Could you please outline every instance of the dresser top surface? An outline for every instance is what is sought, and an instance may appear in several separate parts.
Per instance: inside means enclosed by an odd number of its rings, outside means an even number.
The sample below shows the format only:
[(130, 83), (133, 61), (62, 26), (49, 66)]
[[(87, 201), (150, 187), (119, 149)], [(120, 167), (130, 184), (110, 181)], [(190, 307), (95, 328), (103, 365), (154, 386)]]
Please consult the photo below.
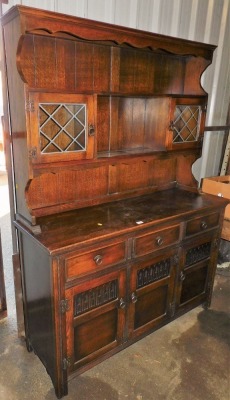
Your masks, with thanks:
[[(32, 236), (52, 254), (56, 254), (67, 251), (73, 250), (77, 245), (88, 244), (92, 244), (99, 240), (111, 239), (120, 234), (130, 234), (137, 230), (150, 227), (157, 228), (156, 225), (160, 225), (166, 223), (173, 223), (194, 217), (198, 217), (205, 212), (213, 212), (218, 211), (226, 206), (227, 202), (226, 200), (214, 196), (187, 191), (174, 188), (142, 196), (100, 205), (40, 218), (39, 222), (41, 229), (41, 233)], [(18, 222), (15, 222), (16, 226), (21, 230), (26, 231), (31, 235), (28, 229)]]

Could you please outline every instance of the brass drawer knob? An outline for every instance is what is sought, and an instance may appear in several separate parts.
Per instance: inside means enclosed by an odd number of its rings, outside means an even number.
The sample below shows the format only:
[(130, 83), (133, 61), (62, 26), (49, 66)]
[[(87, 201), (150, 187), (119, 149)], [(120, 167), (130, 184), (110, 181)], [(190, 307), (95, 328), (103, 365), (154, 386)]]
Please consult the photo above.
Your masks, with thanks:
[(95, 261), (96, 265), (101, 265), (102, 263), (103, 257), (100, 255), (96, 255), (94, 258), (94, 263)]
[(160, 246), (164, 243), (162, 242), (164, 242), (162, 237), (160, 236), (158, 236), (158, 238), (157, 236), (155, 240), (157, 245)]
[(208, 228), (208, 224), (204, 221), (202, 221), (201, 224), (201, 228), (202, 230), (206, 230)]

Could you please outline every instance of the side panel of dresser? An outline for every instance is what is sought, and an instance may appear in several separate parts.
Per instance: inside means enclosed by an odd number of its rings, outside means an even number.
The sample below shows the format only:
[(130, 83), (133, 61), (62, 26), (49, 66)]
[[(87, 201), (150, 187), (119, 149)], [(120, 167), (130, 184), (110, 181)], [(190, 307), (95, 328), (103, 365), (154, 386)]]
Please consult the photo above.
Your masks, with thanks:
[(25, 322), (26, 342), (28, 351), (34, 350), (35, 354), (40, 358), (53, 382), (58, 399), (67, 393), (66, 378), (66, 370), (63, 365), (64, 354), (62, 356), (61, 329), (61, 318), (62, 316), (60, 298), (60, 290), (58, 264), (57, 260), (51, 258), (45, 250), (26, 233), (19, 232), (20, 256), (21, 255), (23, 295)]
[(24, 84), (19, 75), (16, 64), (18, 40), (16, 39), (20, 37), (20, 25), (19, 18), (17, 17), (3, 26), (3, 36), (5, 56), (6, 74), (8, 93), (7, 92), (8, 97), (5, 103), (4, 110), (4, 114), (9, 114), (10, 127), (9, 134), (11, 134), (12, 148), (12, 160), (15, 190), (15, 204), (16, 213), (31, 221), (31, 216), (25, 202), (25, 188), (29, 178), (29, 167), (28, 156), (29, 158), (27, 139), (26, 114), (25, 112), (26, 106), (24, 98)]

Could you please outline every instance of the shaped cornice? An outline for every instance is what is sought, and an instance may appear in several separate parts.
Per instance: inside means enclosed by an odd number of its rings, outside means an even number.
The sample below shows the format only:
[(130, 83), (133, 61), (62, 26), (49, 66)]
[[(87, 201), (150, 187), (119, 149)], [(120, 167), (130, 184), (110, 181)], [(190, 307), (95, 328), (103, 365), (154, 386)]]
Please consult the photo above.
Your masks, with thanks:
[(18, 5), (14, 7), (2, 17), (3, 25), (18, 15), (21, 23), (21, 34), (34, 33), (48, 35), (78, 38), (85, 40), (96, 41), (108, 41), (113, 42), (119, 45), (126, 44), (138, 48), (146, 48), (168, 52), (177, 55), (189, 55), (204, 58), (211, 61), (213, 52), (216, 46), (163, 35), (135, 29), (96, 21), (38, 9)]

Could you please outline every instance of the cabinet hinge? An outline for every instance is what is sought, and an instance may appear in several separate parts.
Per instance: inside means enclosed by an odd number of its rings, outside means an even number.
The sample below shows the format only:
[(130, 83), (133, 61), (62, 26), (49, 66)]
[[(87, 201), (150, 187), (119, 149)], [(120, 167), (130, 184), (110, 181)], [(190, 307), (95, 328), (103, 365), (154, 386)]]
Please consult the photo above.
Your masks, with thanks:
[(33, 147), (28, 150), (28, 155), (29, 159), (33, 159), (37, 157), (37, 148), (35, 147)]
[(174, 317), (175, 314), (176, 304), (177, 303), (173, 302), (171, 304), (170, 302), (169, 311), (169, 315), (171, 318)]
[(69, 299), (63, 299), (65, 300), (61, 300), (60, 303), (60, 310), (61, 314), (63, 314), (67, 312), (67, 310), (68, 312), (70, 308)]
[(66, 370), (70, 367), (71, 363), (71, 358), (69, 357), (67, 357), (63, 359), (62, 364), (62, 369), (65, 370)]
[(33, 112), (35, 111), (34, 102), (33, 100), (29, 101), (26, 101), (25, 106), (25, 110), (28, 112)]

